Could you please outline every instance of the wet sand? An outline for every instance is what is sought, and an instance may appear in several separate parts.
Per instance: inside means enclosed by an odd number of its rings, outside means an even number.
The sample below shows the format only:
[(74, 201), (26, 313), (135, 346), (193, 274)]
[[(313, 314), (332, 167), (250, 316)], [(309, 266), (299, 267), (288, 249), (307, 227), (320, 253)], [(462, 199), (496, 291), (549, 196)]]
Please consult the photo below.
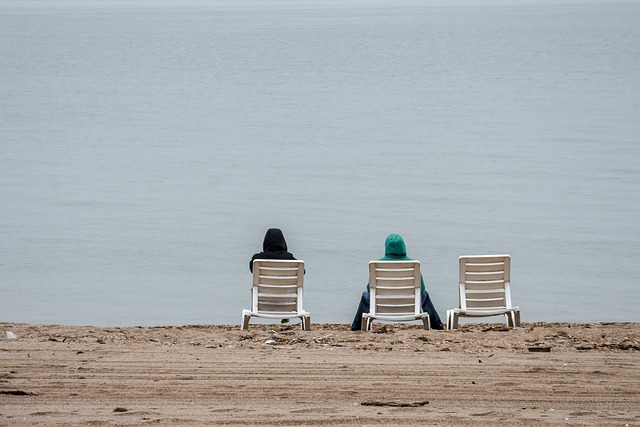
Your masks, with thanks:
[[(350, 332), (347, 325), (312, 325), (312, 330), (304, 333), (295, 325), (251, 325), (249, 331), (240, 331), (238, 326), (202, 325), (159, 327), (102, 328), (0, 323), (0, 426), (27, 426), (254, 425), (423, 426), (512, 425), (640, 426), (640, 323), (573, 324), (565, 323), (524, 323), (522, 328), (510, 330), (499, 324), (468, 324), (455, 331), (424, 331), (416, 325), (375, 325), (372, 333)], [(550, 347), (550, 352), (532, 352), (529, 347)], [(16, 339), (7, 338), (6, 332), (14, 332)]]

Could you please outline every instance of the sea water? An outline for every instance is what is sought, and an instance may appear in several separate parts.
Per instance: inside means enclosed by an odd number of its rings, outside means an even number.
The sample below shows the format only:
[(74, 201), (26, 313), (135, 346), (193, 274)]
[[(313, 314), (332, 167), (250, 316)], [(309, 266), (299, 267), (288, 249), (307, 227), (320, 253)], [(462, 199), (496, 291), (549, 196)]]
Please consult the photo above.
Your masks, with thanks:
[(404, 235), (409, 256), (420, 260), (428, 291), (441, 316), (457, 304), (457, 261), (462, 254), (511, 254), (513, 302), (521, 307), (523, 321), (639, 321), (640, 79), (640, 3), (631, 1), (501, 0), (240, 0), (0, 1), (0, 321), (109, 326), (240, 322), (241, 309), (249, 307), (249, 258), (261, 249), (266, 228), (281, 227), (293, 254), (306, 262), (305, 305), (315, 323), (349, 323), (367, 281), (367, 261), (384, 256), (384, 239), (390, 232)]

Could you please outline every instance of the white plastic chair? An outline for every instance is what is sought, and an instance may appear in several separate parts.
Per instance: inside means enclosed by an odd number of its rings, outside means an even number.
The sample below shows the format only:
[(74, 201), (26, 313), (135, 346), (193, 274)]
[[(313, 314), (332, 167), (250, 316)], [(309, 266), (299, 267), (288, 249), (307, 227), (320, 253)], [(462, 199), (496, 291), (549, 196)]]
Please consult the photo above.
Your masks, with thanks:
[(459, 317), (487, 317), (499, 315), (504, 315), (508, 327), (520, 327), (520, 308), (511, 304), (510, 269), (511, 257), (507, 255), (483, 255), (481, 256), (460, 256), (459, 261), (459, 307), (447, 311), (447, 329), (454, 329), (458, 327)]
[(310, 313), (303, 310), (303, 295), (304, 261), (298, 260), (270, 260), (262, 259), (253, 261), (253, 280), (251, 309), (242, 311), (243, 317), (241, 327), (242, 331), (248, 329), (250, 319), (252, 316), (271, 319), (283, 319), (300, 318), (302, 329), (306, 331), (310, 330)]
[(402, 322), (418, 320), (422, 320), (425, 330), (430, 330), (429, 315), (421, 310), (421, 286), (420, 261), (371, 261), (369, 264), (370, 312), (362, 314), (362, 331), (370, 331), (374, 319), (396, 322)]

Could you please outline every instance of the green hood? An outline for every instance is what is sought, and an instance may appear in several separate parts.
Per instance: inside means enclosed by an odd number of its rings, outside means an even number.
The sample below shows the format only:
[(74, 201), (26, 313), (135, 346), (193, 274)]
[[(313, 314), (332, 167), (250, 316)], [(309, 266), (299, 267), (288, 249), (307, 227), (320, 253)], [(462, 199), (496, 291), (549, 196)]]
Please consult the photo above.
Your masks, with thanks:
[(406, 247), (403, 238), (398, 234), (390, 234), (387, 238), (385, 242), (385, 256), (382, 260), (389, 260), (408, 259), (406, 253)]
[[(380, 260), (387, 260), (391, 261), (396, 260), (413, 260), (407, 256), (406, 246), (402, 237), (398, 234), (393, 233), (388, 236), (385, 242), (385, 256)], [(421, 289), (424, 293), (425, 287), (423, 278), (421, 273)], [(367, 285), (367, 291), (371, 290), (368, 283)]]

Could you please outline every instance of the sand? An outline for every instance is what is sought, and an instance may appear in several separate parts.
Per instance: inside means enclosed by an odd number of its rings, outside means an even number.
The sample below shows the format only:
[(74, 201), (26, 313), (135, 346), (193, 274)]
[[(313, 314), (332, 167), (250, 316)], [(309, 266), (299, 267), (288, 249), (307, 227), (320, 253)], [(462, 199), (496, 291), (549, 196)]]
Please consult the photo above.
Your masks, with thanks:
[[(424, 331), (416, 325), (375, 325), (372, 333), (350, 332), (347, 325), (312, 325), (311, 332), (300, 331), (296, 325), (251, 325), (249, 331), (240, 331), (238, 326), (202, 325), (163, 327), (102, 328), (0, 323), (0, 426), (75, 425), (82, 426), (207, 425), (263, 425), (414, 426), (519, 425), (640, 426), (640, 323), (530, 323), (512, 331), (499, 324), (467, 324), (454, 331)], [(550, 346), (550, 352), (530, 352), (533, 346)], [(7, 338), (6, 331), (15, 334), (15, 339)]]

